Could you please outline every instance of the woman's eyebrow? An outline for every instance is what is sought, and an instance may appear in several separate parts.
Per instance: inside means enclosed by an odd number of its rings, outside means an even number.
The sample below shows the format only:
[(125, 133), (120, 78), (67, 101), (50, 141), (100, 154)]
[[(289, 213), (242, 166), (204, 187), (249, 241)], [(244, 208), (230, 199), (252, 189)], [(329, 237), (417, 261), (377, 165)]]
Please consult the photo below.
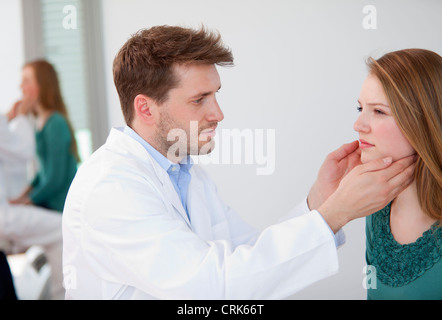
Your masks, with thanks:
[[(365, 104), (369, 106), (374, 106), (378, 105), (383, 106), (389, 108), (390, 108), (389, 105), (385, 104), (386, 103), (376, 102), (370, 102)], [(357, 103), (358, 102), (360, 106), (361, 104), (361, 103), (358, 99)]]

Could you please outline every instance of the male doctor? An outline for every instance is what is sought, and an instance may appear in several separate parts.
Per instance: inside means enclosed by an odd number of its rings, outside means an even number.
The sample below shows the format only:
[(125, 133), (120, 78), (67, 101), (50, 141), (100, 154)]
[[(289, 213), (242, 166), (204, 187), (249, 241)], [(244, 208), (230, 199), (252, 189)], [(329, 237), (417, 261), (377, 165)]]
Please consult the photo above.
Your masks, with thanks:
[[(66, 202), (63, 217), (63, 257), (66, 297), (70, 299), (279, 299), (287, 297), (318, 280), (333, 274), (338, 270), (337, 246), (341, 241), (335, 235), (348, 221), (365, 216), (383, 207), (411, 181), (414, 159), (410, 158), (391, 164), (391, 158), (358, 166), (348, 173), (359, 162), (358, 142), (347, 144), (328, 156), (306, 201), (302, 203), (281, 222), (258, 232), (246, 225), (234, 211), (223, 203), (214, 184), (203, 170), (192, 163), (189, 156), (212, 151), (216, 126), (224, 117), (215, 97), (222, 84), (215, 65), (232, 65), (232, 53), (222, 45), (219, 35), (206, 31), (159, 25), (139, 32), (127, 41), (114, 60), (114, 79), (127, 127), (112, 130), (106, 143), (83, 164), (72, 184)], [(191, 143), (191, 122), (198, 124), (198, 143)], [(181, 139), (181, 134), (187, 135), (187, 140)]]

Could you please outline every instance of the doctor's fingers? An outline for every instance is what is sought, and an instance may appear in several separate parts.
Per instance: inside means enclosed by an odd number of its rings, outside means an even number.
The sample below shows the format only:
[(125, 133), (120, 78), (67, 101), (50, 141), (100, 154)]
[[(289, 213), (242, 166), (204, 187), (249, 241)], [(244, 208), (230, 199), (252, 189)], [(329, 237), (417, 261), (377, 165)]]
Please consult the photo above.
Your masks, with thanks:
[[(369, 179), (374, 182), (370, 185), (375, 189), (371, 188), (375, 195), (372, 199), (376, 199), (376, 203), (378, 203), (378, 206), (371, 213), (379, 210), (384, 207), (394, 199), (414, 180), (414, 172), (416, 164), (413, 163), (391, 179), (387, 180), (386, 181), (385, 176), (379, 176), (374, 179)], [(373, 174), (379, 174), (380, 171), (372, 173), (371, 178), (373, 178)]]
[[(379, 159), (355, 168), (354, 170), (358, 175), (366, 177), (365, 181), (370, 185), (376, 187), (375, 191), (377, 194), (376, 198), (377, 198), (382, 202), (388, 203), (392, 200), (412, 182), (414, 178), (414, 171), (416, 166), (414, 155), (395, 162), (385, 169), (379, 169), (383, 165), (387, 167), (388, 163), (382, 164), (383, 160)], [(373, 170), (377, 168), (378, 170)]]
[(403, 178), (407, 178), (410, 174), (413, 175), (415, 167), (416, 167), (416, 161), (418, 157), (415, 155), (413, 155), (399, 160), (393, 163), (390, 167), (385, 170), (385, 173), (388, 179), (393, 181), (391, 182), (394, 183), (395, 181), (399, 181)]
[(360, 147), (353, 152), (347, 156), (347, 173), (354, 169), (356, 167), (362, 164), (361, 161), (361, 152)]
[(330, 153), (327, 157), (329, 160), (333, 160), (340, 161), (349, 155), (353, 153), (359, 149), (359, 143), (357, 140), (350, 143), (342, 145), (341, 147), (334, 151)]
[[(404, 171), (410, 168), (414, 168), (413, 164), (414, 165), (416, 161), (417, 157), (414, 155), (398, 160), (394, 162), (389, 166), (385, 169), (378, 171), (378, 172), (382, 179), (386, 180), (384, 181), (389, 181), (395, 178), (398, 178), (390, 183), (394, 184), (396, 180), (397, 181), (400, 182), (402, 178), (407, 178), (410, 171), (406, 171), (404, 175), (401, 175)], [(413, 169), (413, 170), (411, 173), (415, 170)]]
[(414, 181), (414, 177), (415, 177), (414, 173), (416, 168), (416, 162), (413, 162), (412, 164), (407, 167), (402, 171), (396, 175), (389, 179), (388, 183), (391, 189), (390, 194), (394, 198)]
[(396, 176), (412, 165), (416, 161), (417, 157), (414, 155), (412, 155), (396, 161), (392, 163), (390, 158), (379, 159), (373, 160), (360, 166), (356, 168), (360, 174), (368, 174), (377, 176), (379, 179), (383, 179), (383, 181), (388, 181)]

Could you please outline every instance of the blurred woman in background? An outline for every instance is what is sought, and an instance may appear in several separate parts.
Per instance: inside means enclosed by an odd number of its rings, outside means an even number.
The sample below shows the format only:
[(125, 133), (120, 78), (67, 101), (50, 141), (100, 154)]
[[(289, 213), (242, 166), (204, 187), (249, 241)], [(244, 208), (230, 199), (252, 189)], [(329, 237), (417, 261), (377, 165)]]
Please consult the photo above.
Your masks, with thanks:
[[(25, 252), (29, 248), (36, 245), (42, 247), (51, 268), (51, 298), (56, 299), (64, 299), (62, 268), (62, 211), (67, 193), (77, 169), (78, 156), (75, 138), (68, 117), (66, 107), (63, 101), (56, 72), (52, 65), (45, 61), (40, 60), (26, 64), (23, 69), (21, 85), (23, 96), (19, 106), (21, 110), (28, 110), (36, 116), (36, 131), (35, 135), (36, 151), (39, 162), (37, 173), (31, 183), (19, 197), (13, 200), (6, 201), (5, 195), (1, 191), (9, 187), (0, 178), (0, 242), (12, 244), (10, 248), (3, 248), (7, 254)], [(5, 154), (15, 155), (16, 159), (25, 154), (27, 150), (17, 150), (16, 144), (12, 153), (11, 144), (6, 142), (4, 147), (0, 151)], [(7, 116), (11, 120), (16, 114), (17, 104)]]
[(24, 99), (23, 103), (27, 103), (36, 116), (36, 143), (39, 166), (38, 172), (31, 183), (17, 199), (12, 200), (10, 204), (31, 204), (60, 212), (62, 212), (68, 190), (76, 172), (79, 159), (75, 137), (68, 116), (67, 110), (62, 97), (58, 79), (55, 69), (51, 64), (43, 60), (38, 60), (25, 65), (23, 72), (22, 90)]

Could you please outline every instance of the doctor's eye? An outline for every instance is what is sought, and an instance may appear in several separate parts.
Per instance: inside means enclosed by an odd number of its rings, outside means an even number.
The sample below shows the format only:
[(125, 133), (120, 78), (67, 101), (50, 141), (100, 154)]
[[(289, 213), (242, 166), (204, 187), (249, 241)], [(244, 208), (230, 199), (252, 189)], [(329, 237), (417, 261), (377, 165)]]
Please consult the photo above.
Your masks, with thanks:
[(363, 110), (361, 106), (357, 106), (356, 108), (358, 112), (362, 112), (362, 110)]

